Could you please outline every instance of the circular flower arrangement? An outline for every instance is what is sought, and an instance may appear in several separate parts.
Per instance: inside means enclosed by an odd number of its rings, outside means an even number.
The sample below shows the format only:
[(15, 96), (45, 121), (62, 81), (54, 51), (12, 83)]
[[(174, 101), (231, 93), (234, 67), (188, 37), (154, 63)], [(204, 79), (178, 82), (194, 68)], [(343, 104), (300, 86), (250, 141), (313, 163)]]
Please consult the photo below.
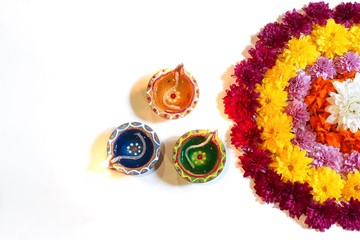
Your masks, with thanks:
[(244, 176), (253, 178), (255, 192), (264, 202), (276, 204), (280, 209), (288, 212), (290, 217), (297, 218), (304, 216), (305, 222), (309, 227), (323, 231), (336, 223), (346, 230), (360, 230), (360, 72), (360, 3), (342, 3), (331, 9), (325, 2), (309, 3), (300, 11), (293, 10), (286, 12), (281, 21), (267, 24), (258, 35), (258, 42), (248, 51), (251, 57), (240, 62), (235, 66), (234, 75), (237, 81), (228, 88), (224, 98), (225, 112), (234, 123), (231, 132), (231, 143), (242, 150), (239, 163), (244, 171)]

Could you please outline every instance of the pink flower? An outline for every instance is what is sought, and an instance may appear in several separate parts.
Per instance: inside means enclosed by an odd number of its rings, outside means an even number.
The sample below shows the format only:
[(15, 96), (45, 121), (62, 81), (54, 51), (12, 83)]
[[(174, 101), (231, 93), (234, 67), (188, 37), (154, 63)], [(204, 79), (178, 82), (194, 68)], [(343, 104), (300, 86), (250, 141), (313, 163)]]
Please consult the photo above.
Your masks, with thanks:
[(301, 100), (305, 98), (308, 94), (309, 91), (311, 87), (311, 77), (308, 75), (303, 71), (302, 71), (295, 77), (290, 79), (289, 81), (288, 92), (288, 96), (290, 100), (292, 100), (296, 99)]
[(345, 154), (344, 157), (342, 169), (342, 172), (346, 174), (350, 172), (353, 172), (356, 168), (359, 172), (360, 170), (360, 153), (358, 152), (353, 152), (350, 154)]
[(336, 70), (334, 64), (332, 60), (322, 56), (320, 57), (319, 57), (313, 66), (309, 68), (308, 73), (309, 74), (317, 78), (321, 76), (324, 80), (331, 79), (336, 75)]
[(344, 55), (345, 56), (336, 57), (334, 60), (335, 67), (338, 73), (342, 74), (345, 72), (350, 72), (354, 70), (358, 72), (360, 71), (360, 56), (353, 52), (349, 52)]
[(313, 150), (314, 144), (316, 141), (316, 133), (313, 132), (310, 126), (307, 126), (303, 129), (296, 129), (295, 132), (295, 137), (292, 141), (292, 143), (297, 145), (302, 149), (307, 151), (308, 152), (312, 152)]
[(289, 102), (288, 106), (285, 108), (285, 112), (290, 116), (292, 117), (292, 125), (294, 129), (303, 128), (306, 126), (307, 121), (311, 120), (310, 119), (310, 115), (307, 109), (307, 104), (302, 101), (296, 99), (294, 100)]
[(341, 153), (339, 148), (336, 148), (331, 146), (320, 144), (321, 143), (316, 143), (313, 148), (313, 151), (308, 155), (313, 158), (313, 165), (316, 167), (324, 167), (322, 166), (333, 168), (336, 172), (340, 172), (342, 168), (343, 156), (343, 154)]

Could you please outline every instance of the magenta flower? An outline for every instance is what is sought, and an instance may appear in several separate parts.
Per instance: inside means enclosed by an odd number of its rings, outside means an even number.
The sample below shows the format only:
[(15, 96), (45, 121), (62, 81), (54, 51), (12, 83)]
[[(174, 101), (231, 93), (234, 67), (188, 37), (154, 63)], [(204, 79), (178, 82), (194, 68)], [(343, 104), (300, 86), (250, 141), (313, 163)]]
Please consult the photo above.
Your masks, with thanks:
[(264, 28), (259, 34), (258, 37), (261, 43), (265, 45), (270, 48), (280, 51), (284, 48), (286, 44), (290, 39), (290, 35), (288, 29), (284, 24), (278, 23), (268, 23)]
[(248, 52), (253, 57), (249, 60), (252, 66), (253, 66), (260, 70), (261, 73), (265, 73), (267, 69), (271, 68), (275, 65), (275, 61), (277, 56), (277, 52), (273, 49), (269, 48), (258, 41), (256, 44), (255, 48), (251, 48)]
[(339, 218), (338, 222), (344, 229), (348, 230), (352, 230), (360, 231), (360, 202), (351, 198), (352, 199), (348, 202), (342, 202), (342, 206), (340, 218)]
[(306, 217), (305, 222), (309, 227), (313, 228), (318, 229), (323, 232), (326, 229), (330, 228), (332, 224), (333, 224), (337, 221), (339, 214), (339, 207), (335, 201), (334, 199), (327, 199), (323, 204), (319, 204), (318, 202), (313, 201), (307, 209)]
[(321, 76), (324, 79), (332, 79), (336, 74), (336, 70), (334, 64), (332, 60), (322, 56), (320, 57), (319, 57), (313, 66), (309, 68), (308, 73), (309, 74), (317, 78)]
[(260, 83), (262, 79), (262, 75), (258, 69), (252, 65), (250, 61), (243, 60), (235, 66), (234, 70), (234, 74), (237, 78), (236, 82), (242, 84), (244, 84), (250, 88), (254, 88), (255, 84)]
[(266, 150), (263, 150), (259, 148), (255, 148), (255, 149), (248, 150), (245, 154), (239, 157), (241, 165), (244, 171), (244, 175), (242, 176), (246, 177), (250, 176), (252, 178), (256, 178), (259, 172), (265, 172), (267, 168), (269, 163), (272, 161), (270, 157), (270, 152)]
[(275, 172), (273, 170), (267, 169), (267, 171), (265, 172), (260, 172), (254, 180), (255, 183), (254, 188), (257, 194), (262, 200), (263, 201), (267, 203), (272, 203), (277, 202), (281, 193), (279, 189), (283, 189), (285, 183), (283, 183), (280, 176)]
[(336, 6), (334, 10), (334, 19), (336, 23), (341, 24), (348, 28), (354, 23), (359, 23), (360, 21), (360, 4), (358, 3), (354, 3), (349, 2), (345, 3), (342, 3)]
[(288, 183), (284, 184), (280, 190), (279, 199), (279, 208), (282, 210), (288, 210), (290, 216), (294, 218), (300, 218), (300, 216), (306, 213), (308, 205), (311, 203), (312, 199), (311, 189), (307, 183), (303, 184), (296, 182), (292, 184), (291, 182), (286, 182)]
[(326, 24), (327, 20), (333, 16), (333, 11), (329, 8), (329, 4), (328, 3), (326, 4), (323, 2), (317, 2), (313, 3), (309, 3), (309, 5), (303, 9), (306, 14), (311, 20), (314, 24), (318, 24), (322, 26)]
[(311, 22), (309, 18), (301, 14), (294, 9), (292, 12), (289, 11), (285, 13), (285, 17), (283, 19), (284, 25), (288, 27), (291, 34), (296, 37), (299, 38), (301, 34), (308, 34), (312, 31), (312, 26)]

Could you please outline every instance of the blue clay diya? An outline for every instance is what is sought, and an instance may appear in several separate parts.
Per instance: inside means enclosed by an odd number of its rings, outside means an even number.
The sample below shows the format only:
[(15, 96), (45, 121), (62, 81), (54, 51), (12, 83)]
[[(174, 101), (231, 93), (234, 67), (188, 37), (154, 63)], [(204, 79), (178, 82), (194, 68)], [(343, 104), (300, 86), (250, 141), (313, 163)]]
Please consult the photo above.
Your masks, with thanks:
[(112, 132), (107, 144), (107, 149), (109, 168), (131, 175), (139, 175), (150, 171), (156, 167), (159, 161), (161, 152), (160, 140), (154, 130), (145, 124), (138, 122), (129, 122), (121, 125)]

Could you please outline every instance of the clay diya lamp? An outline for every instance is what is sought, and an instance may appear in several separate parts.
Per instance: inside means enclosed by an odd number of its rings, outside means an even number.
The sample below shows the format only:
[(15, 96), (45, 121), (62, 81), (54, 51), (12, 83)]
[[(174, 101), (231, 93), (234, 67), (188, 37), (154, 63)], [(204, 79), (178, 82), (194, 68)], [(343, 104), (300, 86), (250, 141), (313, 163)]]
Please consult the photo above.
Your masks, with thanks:
[(226, 158), (226, 151), (223, 143), (218, 137), (217, 132), (206, 130), (194, 130), (186, 133), (178, 139), (173, 149), (173, 155), (172, 157), (174, 164), (176, 170), (180, 176), (193, 183), (204, 183), (214, 179), (219, 175), (225, 166)]
[(199, 87), (194, 77), (184, 69), (183, 64), (179, 64), (175, 69), (164, 69), (157, 72), (149, 81), (147, 89), (147, 99), (153, 112), (162, 117), (168, 119), (177, 119), (185, 116), (191, 112), (195, 107), (199, 98)]
[(129, 122), (131, 123), (126, 123), (116, 128), (112, 133), (107, 142), (108, 166), (110, 168), (131, 175), (137, 175), (146, 173), (156, 168), (160, 158), (161, 152), (160, 141), (156, 133), (148, 126), (139, 122)]

